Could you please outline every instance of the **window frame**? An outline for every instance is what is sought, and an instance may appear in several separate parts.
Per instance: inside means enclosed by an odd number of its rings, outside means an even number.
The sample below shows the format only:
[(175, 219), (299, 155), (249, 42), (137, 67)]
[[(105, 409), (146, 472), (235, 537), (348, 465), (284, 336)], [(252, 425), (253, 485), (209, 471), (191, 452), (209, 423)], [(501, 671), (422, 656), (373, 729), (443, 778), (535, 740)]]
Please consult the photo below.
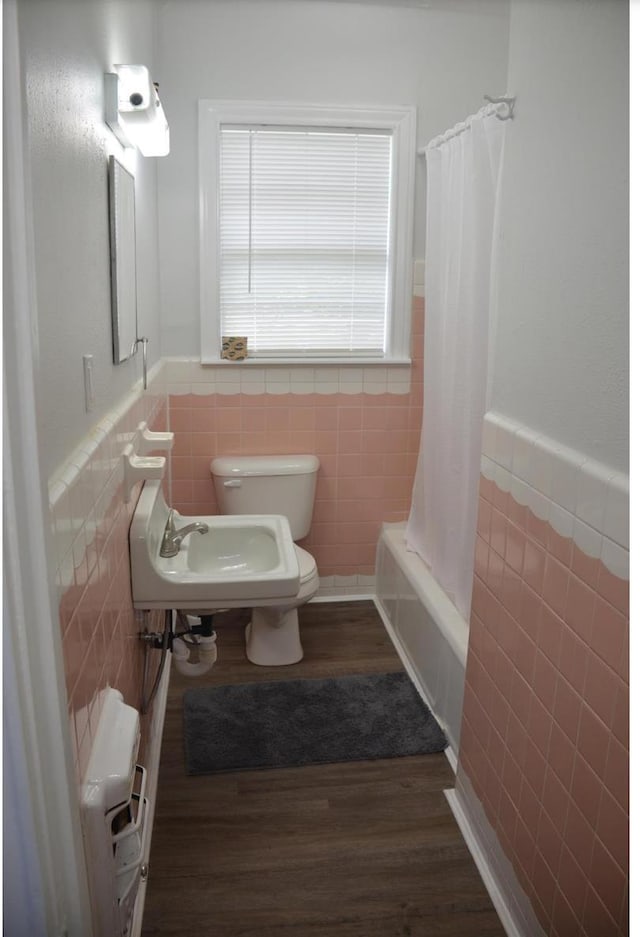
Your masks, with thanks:
[(370, 129), (390, 132), (392, 139), (392, 160), (389, 311), (385, 354), (376, 357), (350, 356), (301, 356), (245, 358), (242, 364), (252, 366), (311, 364), (378, 365), (410, 363), (410, 346), (412, 291), (412, 258), (416, 129), (416, 108), (410, 106), (350, 107), (313, 104), (199, 100), (199, 185), (201, 364), (233, 364), (220, 357), (219, 278), (219, 162), (221, 125), (234, 124), (258, 124), (277, 126)]

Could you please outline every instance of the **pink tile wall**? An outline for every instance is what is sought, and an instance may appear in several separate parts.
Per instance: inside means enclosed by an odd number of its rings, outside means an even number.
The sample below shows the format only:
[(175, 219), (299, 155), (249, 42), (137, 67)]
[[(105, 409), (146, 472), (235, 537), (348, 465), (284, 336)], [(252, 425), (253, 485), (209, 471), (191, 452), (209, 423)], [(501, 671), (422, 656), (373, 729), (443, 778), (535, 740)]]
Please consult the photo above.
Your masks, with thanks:
[[(141, 629), (131, 602), (128, 538), (129, 527), (141, 486), (134, 488), (129, 503), (125, 505), (120, 462), (122, 448), (139, 420), (148, 418), (153, 429), (161, 430), (166, 422), (166, 406), (159, 405), (155, 413), (145, 414), (143, 405), (138, 404), (117, 423), (75, 474), (71, 483), (57, 486), (58, 495), (52, 508), (52, 525), (58, 565), (59, 612), (72, 743), (75, 747), (75, 760), (78, 783), (84, 776), (102, 706), (101, 691), (109, 685), (122, 692), (125, 702), (139, 710), (142, 690), (143, 650), (137, 635)], [(162, 630), (164, 612), (151, 613), (149, 624), (150, 630)], [(144, 760), (148, 728), (147, 719), (143, 718), (140, 757)]]
[(608, 937), (628, 933), (629, 584), (608, 571), (601, 561), (586, 556), (576, 545), (483, 477), (481, 483), (470, 637), (461, 744), (461, 763), (546, 933), (555, 937)]
[(374, 573), (376, 544), (381, 523), (405, 520), (408, 514), (419, 443), (422, 408), (422, 376), (424, 301), (414, 300), (412, 374), (409, 394), (344, 394), (174, 395), (169, 397), (170, 425), (176, 436), (172, 459), (172, 504), (183, 514), (218, 513), (209, 463), (215, 455), (312, 453), (318, 456), (320, 465), (312, 529), (303, 544), (314, 554), (321, 576), (370, 575)]

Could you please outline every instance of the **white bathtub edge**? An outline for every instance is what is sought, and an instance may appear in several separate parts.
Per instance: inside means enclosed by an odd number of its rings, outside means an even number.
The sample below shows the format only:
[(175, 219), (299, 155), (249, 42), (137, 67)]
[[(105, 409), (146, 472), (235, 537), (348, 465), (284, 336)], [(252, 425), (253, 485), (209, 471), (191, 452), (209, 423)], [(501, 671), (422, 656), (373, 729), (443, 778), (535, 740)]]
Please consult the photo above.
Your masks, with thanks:
[[(424, 585), (423, 576), (425, 566), (422, 560), (415, 554), (408, 550), (404, 537), (407, 524), (383, 524), (381, 537), (402, 568), (419, 598), (435, 621), (463, 667), (466, 668), (469, 632), (468, 624), (439, 585), (432, 579), (427, 590)], [(447, 628), (447, 634), (442, 628), (443, 623)]]

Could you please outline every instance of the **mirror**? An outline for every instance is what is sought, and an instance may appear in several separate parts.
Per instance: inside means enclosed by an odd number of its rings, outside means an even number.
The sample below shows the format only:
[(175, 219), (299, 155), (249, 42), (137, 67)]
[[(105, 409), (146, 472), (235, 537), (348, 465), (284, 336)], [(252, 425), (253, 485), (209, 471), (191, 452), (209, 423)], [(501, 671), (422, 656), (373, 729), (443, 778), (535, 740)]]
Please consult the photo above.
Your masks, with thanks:
[(109, 206), (110, 228), (111, 292), (113, 357), (115, 365), (124, 362), (135, 353), (137, 333), (136, 254), (135, 231), (135, 178), (111, 155), (109, 161)]

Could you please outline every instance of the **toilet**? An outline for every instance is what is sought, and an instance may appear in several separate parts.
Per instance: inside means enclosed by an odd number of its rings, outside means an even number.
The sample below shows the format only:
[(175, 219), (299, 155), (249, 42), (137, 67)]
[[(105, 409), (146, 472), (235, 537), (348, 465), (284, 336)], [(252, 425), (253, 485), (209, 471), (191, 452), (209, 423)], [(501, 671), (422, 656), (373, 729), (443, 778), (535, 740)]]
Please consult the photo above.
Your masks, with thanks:
[[(294, 542), (304, 538), (309, 532), (313, 509), (319, 461), (314, 455), (288, 455), (284, 456), (243, 456), (215, 457), (210, 464), (220, 513), (227, 515), (250, 514), (276, 514), (287, 516)], [(254, 664), (266, 666), (295, 664), (303, 658), (303, 651), (299, 636), (298, 609), (318, 592), (319, 582), (317, 567), (313, 556), (295, 543), (300, 573), (300, 588), (296, 597), (286, 600), (284, 604), (253, 607), (251, 620), (245, 631), (247, 657)]]

